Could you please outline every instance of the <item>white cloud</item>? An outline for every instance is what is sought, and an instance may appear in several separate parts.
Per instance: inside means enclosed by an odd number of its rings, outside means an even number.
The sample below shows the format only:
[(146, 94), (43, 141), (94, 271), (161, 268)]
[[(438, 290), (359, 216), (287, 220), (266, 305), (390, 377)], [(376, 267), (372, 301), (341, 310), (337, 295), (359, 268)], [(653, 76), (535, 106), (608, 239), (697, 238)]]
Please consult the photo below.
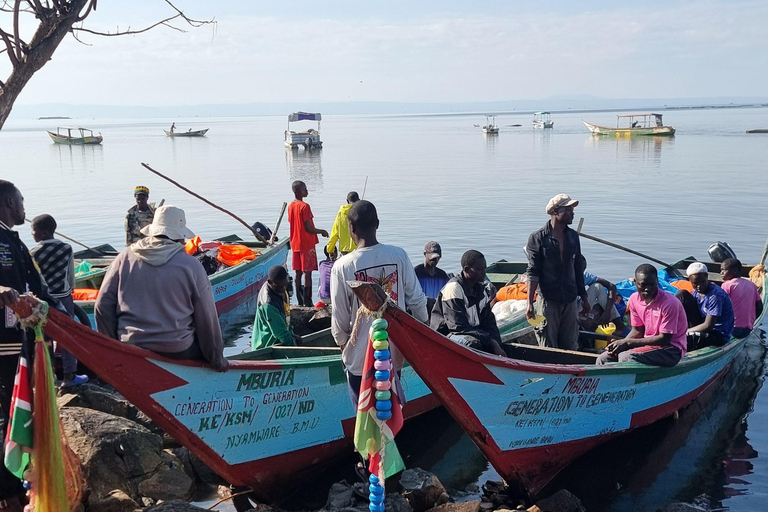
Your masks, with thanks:
[[(27, 104), (64, 100), (75, 103), (136, 104), (177, 104), (289, 101), (475, 101), (546, 97), (551, 95), (586, 94), (609, 97), (673, 97), (765, 95), (768, 6), (763, 2), (732, 3), (711, 1), (624, 7), (572, 14), (548, 12), (525, 13), (515, 17), (480, 11), (477, 15), (410, 19), (405, 11), (399, 19), (358, 18), (298, 20), (287, 17), (227, 16), (220, 19), (214, 39), (210, 28), (193, 29), (184, 35), (164, 28), (129, 38), (85, 38), (94, 45), (87, 48), (67, 38), (48, 65), (32, 81), (19, 101)], [(92, 18), (90, 27), (103, 30), (114, 29), (114, 23)], [(150, 20), (130, 19), (137, 26)]]

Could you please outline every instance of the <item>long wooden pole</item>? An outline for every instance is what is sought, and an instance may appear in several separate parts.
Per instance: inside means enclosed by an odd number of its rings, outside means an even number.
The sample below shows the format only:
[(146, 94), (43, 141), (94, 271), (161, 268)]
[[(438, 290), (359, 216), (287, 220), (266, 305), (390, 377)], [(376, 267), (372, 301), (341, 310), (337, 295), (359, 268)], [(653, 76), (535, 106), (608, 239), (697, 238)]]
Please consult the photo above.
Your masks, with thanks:
[[(55, 230), (55, 234), (62, 238), (67, 240), (80, 246), (84, 248), (102, 255), (103, 256), (108, 256), (104, 252), (97, 249), (91, 247), (78, 241), (63, 234)], [(25, 217), (25, 221), (31, 224), (33, 222), (29, 219)]]
[(640, 252), (603, 239), (586, 234), (580, 231), (584, 220), (585, 219), (581, 218), (578, 226), (577, 231), (580, 236), (609, 246), (629, 253), (659, 264), (664, 266), (666, 269), (673, 266), (670, 264)]
[(767, 256), (768, 256), (768, 238), (764, 247), (764, 248), (759, 264), (764, 264)]
[(269, 247), (270, 243), (246, 222), (238, 216), (198, 194), (180, 184), (174, 180), (155, 170), (145, 163), (140, 164), (151, 172), (164, 179), (193, 196), (199, 199), (207, 204), (232, 217), (243, 225), (258, 239), (263, 243)]
[(361, 198), (362, 199), (364, 199), (367, 187), (368, 177), (367, 175), (366, 177), (363, 192)]
[(279, 229), (285, 212), (287, 207), (287, 202), (284, 202), (282, 206), (281, 212), (279, 216), (274, 230), (272, 234), (273, 238), (277, 238), (277, 233)]

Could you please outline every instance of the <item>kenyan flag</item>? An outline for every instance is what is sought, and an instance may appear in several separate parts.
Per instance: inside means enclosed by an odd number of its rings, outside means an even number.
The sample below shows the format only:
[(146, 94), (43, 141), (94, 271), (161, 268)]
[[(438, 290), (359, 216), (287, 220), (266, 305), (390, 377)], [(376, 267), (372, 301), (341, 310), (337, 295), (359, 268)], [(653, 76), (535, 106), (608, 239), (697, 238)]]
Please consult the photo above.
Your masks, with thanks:
[(33, 439), (30, 380), (27, 359), (23, 352), (19, 359), (19, 363), (15, 379), (10, 410), (10, 415), (5, 443), (5, 456), (4, 461), (6, 468), (20, 479), (23, 479), (23, 474), (30, 461), (30, 451)]

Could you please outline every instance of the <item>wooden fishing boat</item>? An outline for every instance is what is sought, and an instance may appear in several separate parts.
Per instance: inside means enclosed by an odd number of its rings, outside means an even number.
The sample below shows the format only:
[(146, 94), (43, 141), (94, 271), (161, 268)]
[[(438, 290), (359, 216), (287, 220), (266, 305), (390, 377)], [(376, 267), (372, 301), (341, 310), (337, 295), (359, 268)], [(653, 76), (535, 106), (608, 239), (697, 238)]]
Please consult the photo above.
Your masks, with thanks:
[(201, 137), (205, 136), (208, 130), (210, 129), (194, 130), (189, 129), (187, 132), (179, 131), (180, 132), (175, 131), (163, 130), (168, 137)]
[(80, 127), (58, 127), (56, 132), (47, 131), (47, 132), (53, 141), (58, 144), (73, 145), (86, 145), (101, 144), (103, 140), (103, 136), (99, 133), (99, 135), (94, 135), (92, 130)]
[(542, 129), (553, 128), (555, 122), (551, 120), (551, 113), (549, 112), (543, 111), (534, 113), (532, 124), (534, 129)]
[[(271, 266), (285, 264), (289, 250), (287, 237), (269, 248), (259, 241), (245, 241), (233, 234), (217, 239), (221, 242), (243, 244), (261, 253), (256, 258), (219, 271), (209, 276), (212, 286), (218, 314), (232, 310), (240, 304), (256, 296), (261, 287), (266, 280), (268, 271)], [(99, 289), (107, 268), (118, 252), (108, 244), (93, 248), (98, 251), (80, 251), (75, 254), (76, 261), (88, 261), (92, 266), (89, 272), (76, 278), (76, 288)], [(88, 315), (93, 325), (93, 308), (96, 300), (76, 300), (76, 304)]]
[[(593, 135), (605, 135), (619, 137), (644, 136), (674, 136), (676, 129), (672, 126), (664, 126), (662, 120), (662, 114), (650, 113), (644, 113), (640, 114), (626, 114), (617, 116), (617, 127), (609, 127), (601, 126), (582, 121)], [(624, 127), (620, 127), (621, 122), (626, 119), (628, 126)]]
[[(321, 471), (325, 464), (342, 455), (352, 453), (355, 408), (351, 402), (340, 353), (330, 336), (329, 329), (304, 338), (302, 347), (271, 347), (230, 357), (230, 369), (224, 373), (215, 372), (202, 362), (173, 360), (149, 351), (105, 337), (52, 309), (44, 328), (45, 332), (111, 385), (230, 484), (250, 488), (254, 499), (269, 503), (299, 490), (305, 480)], [(405, 418), (410, 418), (437, 407), (439, 403), (411, 367), (402, 370), (402, 381), (408, 401), (404, 409)], [(35, 300), (27, 296), (11, 307), (24, 317), (29, 315)]]
[(751, 129), (746, 131), (747, 134), (768, 134), (768, 129)]
[[(576, 458), (609, 439), (669, 416), (692, 401), (729, 369), (731, 363), (744, 346), (746, 339), (733, 339), (723, 347), (709, 347), (689, 352), (676, 367), (666, 368), (647, 366), (633, 362), (596, 366), (594, 354), (510, 343), (503, 344), (509, 359), (468, 349), (429, 329), (389, 303), (383, 315), (389, 323), (390, 338), (455, 419), (468, 434), (501, 476), (509, 483), (517, 483), (522, 490), (534, 495), (561, 470)], [(354, 283), (353, 288), (362, 304), (371, 310), (378, 310), (387, 299), (375, 284)], [(693, 259), (685, 259), (667, 269), (668, 273), (678, 276)], [(709, 263), (710, 277), (715, 282), (720, 264)], [(763, 284), (763, 296), (765, 301), (768, 282)], [(755, 324), (756, 329), (762, 321), (762, 315)]]

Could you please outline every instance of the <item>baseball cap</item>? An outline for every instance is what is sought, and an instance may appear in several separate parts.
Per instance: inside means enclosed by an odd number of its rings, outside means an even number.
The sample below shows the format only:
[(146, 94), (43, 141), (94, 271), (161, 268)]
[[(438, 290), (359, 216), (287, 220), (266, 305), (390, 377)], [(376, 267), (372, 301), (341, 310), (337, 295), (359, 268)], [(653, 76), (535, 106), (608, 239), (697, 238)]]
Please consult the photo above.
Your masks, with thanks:
[(698, 262), (694, 262), (687, 267), (686, 274), (688, 276), (701, 273), (708, 273), (708, 268), (704, 263)]
[(551, 215), (555, 213), (558, 208), (563, 207), (573, 207), (578, 206), (579, 202), (578, 200), (575, 200), (566, 194), (558, 194), (550, 199), (547, 205), (546, 209), (546, 213)]
[(425, 256), (429, 259), (440, 258), (442, 255), (441, 246), (435, 241), (430, 241), (425, 245), (424, 250)]

